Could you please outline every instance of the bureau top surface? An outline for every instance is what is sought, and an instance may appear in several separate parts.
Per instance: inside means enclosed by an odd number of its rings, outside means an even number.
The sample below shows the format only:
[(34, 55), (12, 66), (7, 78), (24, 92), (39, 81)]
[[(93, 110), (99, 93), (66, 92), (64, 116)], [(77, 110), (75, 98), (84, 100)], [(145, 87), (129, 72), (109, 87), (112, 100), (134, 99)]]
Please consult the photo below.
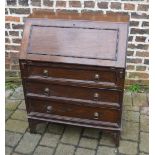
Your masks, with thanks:
[(38, 11), (34, 12), (35, 13), (29, 15), (28, 18), (41, 18), (54, 19), (58, 19), (75, 20), (85, 20), (98, 21), (102, 21), (119, 22), (127, 22), (129, 21), (129, 17), (128, 15), (114, 14), (109, 14), (93, 13), (81, 13), (83, 14), (75, 13), (55, 13), (47, 11)]
[(20, 59), (24, 59), (31, 60), (53, 62), (63, 63), (80, 64), (87, 65), (104, 66), (125, 67), (125, 62), (127, 42), (128, 28), (128, 16), (116, 15), (87, 14), (69, 14), (42, 12), (36, 12), (28, 17), (26, 21), (24, 31), (22, 42)]

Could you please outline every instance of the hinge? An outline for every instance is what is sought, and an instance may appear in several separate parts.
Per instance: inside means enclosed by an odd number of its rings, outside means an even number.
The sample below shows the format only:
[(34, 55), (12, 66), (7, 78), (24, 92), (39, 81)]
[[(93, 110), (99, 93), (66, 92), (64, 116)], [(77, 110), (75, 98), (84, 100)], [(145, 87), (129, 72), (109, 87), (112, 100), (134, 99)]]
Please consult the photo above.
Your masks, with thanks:
[(32, 63), (32, 61), (31, 60), (27, 60), (27, 64), (31, 65)]
[(124, 72), (122, 71), (121, 70), (119, 74), (120, 78), (123, 78), (124, 76)]
[(115, 68), (113, 67), (110, 68), (111, 70), (115, 70)]
[(24, 69), (26, 64), (26, 62), (21, 62), (21, 69)]

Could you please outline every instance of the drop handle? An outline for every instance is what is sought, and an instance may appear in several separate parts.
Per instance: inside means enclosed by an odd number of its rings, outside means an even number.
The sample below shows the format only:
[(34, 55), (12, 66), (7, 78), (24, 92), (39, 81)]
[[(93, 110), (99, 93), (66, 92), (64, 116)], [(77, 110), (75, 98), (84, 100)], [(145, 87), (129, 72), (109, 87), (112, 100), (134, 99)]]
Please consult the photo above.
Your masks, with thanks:
[(44, 95), (49, 96), (49, 92), (50, 92), (49, 88), (45, 88), (44, 91)]
[(99, 96), (99, 94), (98, 93), (94, 93), (94, 100), (98, 100)]
[(47, 106), (46, 111), (48, 113), (52, 112), (52, 108), (53, 110), (52, 106)]
[(48, 70), (44, 69), (46, 70), (43, 70), (43, 75), (44, 77), (48, 77)]
[(99, 117), (99, 113), (98, 112), (94, 112), (94, 119), (98, 119)]
[(99, 80), (100, 76), (99, 74), (95, 74), (95, 80)]

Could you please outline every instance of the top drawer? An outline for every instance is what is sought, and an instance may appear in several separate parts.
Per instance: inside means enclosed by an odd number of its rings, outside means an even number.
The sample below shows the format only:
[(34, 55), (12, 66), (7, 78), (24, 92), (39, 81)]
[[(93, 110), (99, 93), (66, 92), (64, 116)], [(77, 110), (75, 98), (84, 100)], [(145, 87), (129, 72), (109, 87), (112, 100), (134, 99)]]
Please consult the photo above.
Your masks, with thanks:
[(45, 63), (32, 63), (28, 64), (28, 76), (35, 77), (41, 77), (45, 79), (57, 78), (58, 79), (66, 81), (65, 80), (65, 79), (70, 80), (73, 82), (86, 82), (86, 81), (90, 83), (102, 84), (107, 86), (116, 87), (123, 87), (124, 79), (124, 70), (122, 69), (118, 69), (109, 67), (98, 67), (82, 66), (64, 65), (60, 64), (54, 65), (52, 65), (52, 63), (47, 64)]

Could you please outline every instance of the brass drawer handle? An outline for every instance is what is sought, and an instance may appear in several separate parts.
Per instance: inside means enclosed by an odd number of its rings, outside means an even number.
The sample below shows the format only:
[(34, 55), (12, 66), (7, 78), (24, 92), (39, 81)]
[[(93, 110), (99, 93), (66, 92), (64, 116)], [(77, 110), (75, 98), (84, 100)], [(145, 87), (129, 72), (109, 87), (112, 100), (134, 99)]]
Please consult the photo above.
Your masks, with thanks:
[(53, 108), (51, 107), (53, 106), (47, 106), (46, 111), (47, 113), (51, 113)]
[(44, 77), (48, 77), (48, 70), (44, 69), (46, 70), (43, 70), (43, 75)]
[(49, 96), (49, 92), (50, 92), (49, 88), (45, 88), (44, 91), (44, 95)]
[(98, 93), (94, 93), (94, 100), (98, 100), (99, 96), (99, 94)]
[(98, 112), (94, 112), (94, 119), (98, 119), (99, 117), (99, 113)]
[(100, 76), (99, 74), (95, 74), (95, 80), (99, 80)]

